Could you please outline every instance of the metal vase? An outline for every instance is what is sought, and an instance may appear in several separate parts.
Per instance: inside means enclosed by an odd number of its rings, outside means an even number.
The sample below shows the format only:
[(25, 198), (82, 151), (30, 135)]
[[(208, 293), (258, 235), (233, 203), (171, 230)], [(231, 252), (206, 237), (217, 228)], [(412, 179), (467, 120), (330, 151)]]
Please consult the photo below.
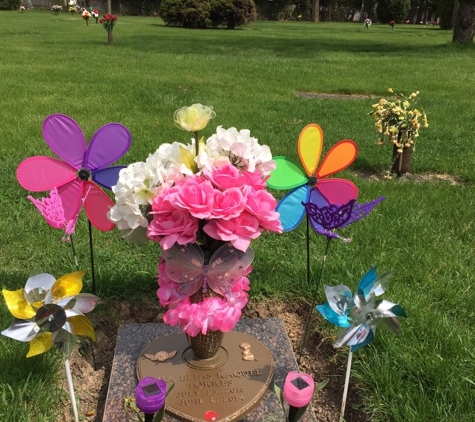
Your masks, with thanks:
[[(193, 337), (186, 334), (187, 340), (196, 358), (203, 359), (209, 359), (214, 357), (220, 349), (225, 333), (218, 330), (215, 331), (211, 330), (207, 330), (206, 336), (201, 333)], [(209, 288), (205, 294), (201, 289), (190, 297), (191, 303), (197, 303), (203, 301), (204, 298), (220, 296)]]
[[(393, 145), (392, 163), (393, 163), (392, 167), (391, 172), (396, 173), (397, 177), (401, 177), (405, 173), (409, 171), (410, 167), (411, 158), (412, 152), (412, 145), (409, 147), (403, 147), (403, 152), (401, 153), (398, 152), (398, 147), (395, 145)], [(401, 138), (407, 134), (404, 131), (400, 131), (398, 135), (398, 142), (401, 142)]]

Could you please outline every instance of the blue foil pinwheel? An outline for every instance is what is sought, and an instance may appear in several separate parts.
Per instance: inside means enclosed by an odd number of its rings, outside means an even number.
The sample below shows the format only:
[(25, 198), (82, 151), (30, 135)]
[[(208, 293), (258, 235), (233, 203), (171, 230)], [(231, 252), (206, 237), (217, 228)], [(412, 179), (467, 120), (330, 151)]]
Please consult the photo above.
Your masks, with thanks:
[(386, 272), (378, 277), (375, 266), (365, 274), (358, 285), (355, 295), (353, 296), (349, 287), (341, 284), (333, 287), (325, 286), (325, 291), (327, 303), (317, 306), (318, 311), (331, 323), (344, 329), (339, 333), (334, 347), (351, 346), (351, 352), (356, 351), (374, 340), (377, 328), (387, 329), (398, 334), (400, 325), (398, 317), (408, 317), (401, 306), (389, 301), (376, 298), (384, 293), (387, 289), (392, 272)]

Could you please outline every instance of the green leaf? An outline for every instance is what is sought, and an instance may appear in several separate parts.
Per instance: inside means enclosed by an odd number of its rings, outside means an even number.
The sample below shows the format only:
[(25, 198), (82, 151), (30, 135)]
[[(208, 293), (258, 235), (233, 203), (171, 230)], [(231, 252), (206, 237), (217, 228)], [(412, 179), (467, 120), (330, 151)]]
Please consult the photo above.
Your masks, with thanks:
[(281, 389), (274, 383), (274, 390), (280, 403), (282, 407), (283, 413), (286, 414), (286, 410), (285, 410), (283, 393)]
[(329, 381), (329, 379), (327, 379), (315, 385), (314, 391), (318, 391), (322, 389), (326, 386)]
[(308, 405), (305, 406), (300, 408), (299, 409), (296, 414), (295, 418), (293, 422), (297, 422), (303, 416), (306, 411), (308, 407)]
[(181, 146), (180, 147), (180, 155), (183, 162), (187, 168), (191, 170), (193, 174), (197, 173), (197, 165), (193, 158), (195, 158), (193, 154), (185, 148)]
[[(164, 416), (166, 407), (166, 399), (165, 399), (163, 407), (157, 412), (153, 420), (153, 422), (161, 422)], [(175, 383), (173, 382), (169, 389), (167, 390), (166, 397), (167, 397), (174, 388), (175, 387)]]

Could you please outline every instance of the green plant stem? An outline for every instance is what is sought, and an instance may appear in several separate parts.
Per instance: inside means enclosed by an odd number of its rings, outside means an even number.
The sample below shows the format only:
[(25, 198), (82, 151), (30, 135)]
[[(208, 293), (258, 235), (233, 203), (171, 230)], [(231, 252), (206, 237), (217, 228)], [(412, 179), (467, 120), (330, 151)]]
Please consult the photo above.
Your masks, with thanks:
[(199, 136), (199, 131), (195, 131), (197, 132), (194, 132), (195, 139), (195, 143), (194, 145), (195, 149), (194, 153), (195, 157), (198, 155), (199, 147), (198, 148)]
[(299, 367), (300, 363), (307, 338), (308, 333), (313, 312), (317, 298), (318, 294), (319, 286), (322, 278), (325, 265), (326, 261), (327, 254), (330, 244), (331, 238), (327, 238), (327, 241), (324, 254), (322, 259), (320, 273), (316, 283), (315, 290), (309, 315), (306, 328), (305, 330), (299, 355), (297, 363)]

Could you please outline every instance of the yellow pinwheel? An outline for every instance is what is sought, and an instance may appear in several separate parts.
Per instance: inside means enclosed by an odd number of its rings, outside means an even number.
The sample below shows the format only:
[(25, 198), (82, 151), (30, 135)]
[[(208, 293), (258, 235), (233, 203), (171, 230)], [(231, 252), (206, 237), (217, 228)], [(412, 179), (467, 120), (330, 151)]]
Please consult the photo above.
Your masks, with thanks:
[(45, 273), (32, 276), (28, 279), (24, 288), (16, 291), (1, 290), (8, 308), (15, 319), (9, 328), (0, 333), (6, 336), (24, 342), (29, 342), (30, 346), (27, 357), (31, 357), (48, 351), (54, 344), (61, 348), (66, 360), (75, 346), (77, 335), (83, 335), (95, 340), (95, 335), (93, 327), (90, 321), (84, 314), (93, 310), (96, 305), (101, 299), (94, 295), (80, 292), (83, 286), (82, 278), (86, 271), (79, 271), (62, 276), (56, 280), (52, 275)]

